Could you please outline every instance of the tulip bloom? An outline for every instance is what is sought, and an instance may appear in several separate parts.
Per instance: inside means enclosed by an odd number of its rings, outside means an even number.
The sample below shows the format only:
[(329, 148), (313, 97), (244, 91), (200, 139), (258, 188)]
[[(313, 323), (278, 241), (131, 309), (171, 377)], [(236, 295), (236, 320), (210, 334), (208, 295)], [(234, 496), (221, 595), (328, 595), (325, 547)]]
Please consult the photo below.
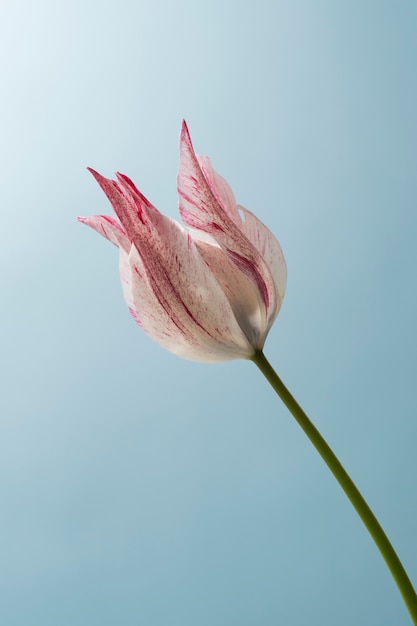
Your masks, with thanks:
[(267, 335), (280, 310), (286, 283), (286, 265), (280, 245), (273, 235), (252, 213), (237, 205), (232, 190), (224, 179), (215, 172), (208, 157), (195, 155), (185, 121), (180, 134), (180, 164), (177, 182), (180, 215), (187, 229), (174, 220), (161, 214), (142, 194), (127, 176), (117, 173), (117, 181), (108, 179), (90, 170), (110, 201), (118, 219), (101, 215), (79, 219), (118, 246), (120, 253), (120, 273), (124, 296), (131, 314), (144, 331), (164, 348), (184, 358), (205, 362), (225, 361), (239, 358), (250, 359), (262, 349)]

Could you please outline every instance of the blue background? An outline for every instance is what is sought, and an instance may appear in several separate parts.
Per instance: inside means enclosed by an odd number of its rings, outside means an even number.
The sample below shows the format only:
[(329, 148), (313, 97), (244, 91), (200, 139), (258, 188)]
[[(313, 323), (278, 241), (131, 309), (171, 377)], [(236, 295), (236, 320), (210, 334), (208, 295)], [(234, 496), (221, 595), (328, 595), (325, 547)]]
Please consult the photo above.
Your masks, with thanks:
[(288, 263), (288, 287), (284, 306), (267, 341), (266, 355), (342, 460), (384, 526), (413, 580), (417, 584), (416, 211), (417, 4), (413, 0), (289, 1), (244, 3), (225, 0), (198, 1), (1, 1), (0, 6), (0, 65), (2, 92), (0, 104), (1, 307), (0, 488), (0, 619), (6, 626), (113, 626), (250, 626), (254, 625), (389, 626), (410, 623), (402, 601), (380, 556), (352, 508), (311, 445), (251, 362), (240, 361), (217, 365), (194, 364), (172, 356), (146, 337), (130, 318), (121, 295), (117, 249), (75, 220), (76, 216), (112, 212), (105, 197), (85, 168), (90, 165), (109, 177), (116, 169), (128, 174), (162, 212), (177, 216), (178, 135), (182, 117), (188, 122), (196, 151), (211, 156), (216, 169), (229, 181), (239, 202), (257, 214), (279, 238)]

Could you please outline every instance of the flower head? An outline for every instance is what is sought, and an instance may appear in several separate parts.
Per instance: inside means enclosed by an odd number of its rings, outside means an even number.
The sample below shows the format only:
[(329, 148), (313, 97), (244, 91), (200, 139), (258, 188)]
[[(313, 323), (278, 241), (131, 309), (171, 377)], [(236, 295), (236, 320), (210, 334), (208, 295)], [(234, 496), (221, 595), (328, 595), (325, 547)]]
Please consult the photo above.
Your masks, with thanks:
[(286, 265), (280, 245), (273, 235), (252, 213), (237, 205), (232, 191), (226, 181), (216, 173), (207, 157), (195, 155), (187, 127), (184, 121), (180, 137), (180, 164), (177, 182), (180, 215), (187, 229), (174, 220), (161, 214), (142, 194), (127, 176), (117, 173), (117, 180), (108, 179), (89, 169), (113, 205), (117, 218), (102, 215), (78, 218), (119, 247), (120, 254), (120, 272), (123, 291), (130, 313), (147, 334), (166, 349), (182, 357), (197, 361), (209, 362), (252, 358), (257, 350), (262, 350), (267, 335), (280, 309), (286, 286)]

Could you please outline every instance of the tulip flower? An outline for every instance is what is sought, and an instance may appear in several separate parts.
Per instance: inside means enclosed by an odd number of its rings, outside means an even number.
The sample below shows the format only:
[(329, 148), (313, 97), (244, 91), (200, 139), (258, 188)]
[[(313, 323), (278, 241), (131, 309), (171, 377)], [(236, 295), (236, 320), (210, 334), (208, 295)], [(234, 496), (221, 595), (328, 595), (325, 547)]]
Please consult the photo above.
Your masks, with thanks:
[(226, 181), (216, 173), (207, 157), (195, 155), (186, 126), (183, 122), (180, 138), (180, 165), (177, 180), (180, 213), (184, 226), (160, 213), (125, 175), (117, 174), (117, 180), (108, 179), (90, 170), (110, 201), (117, 217), (101, 215), (80, 219), (117, 246), (120, 253), (120, 272), (123, 291), (129, 310), (136, 321), (156, 342), (173, 353), (192, 360), (210, 362), (242, 358), (252, 360), (263, 374), (294, 417), (330, 469), (362, 520), (381, 553), (400, 591), (413, 623), (417, 626), (417, 597), (411, 582), (387, 536), (361, 494), (327, 443), (288, 390), (263, 354), (263, 347), (268, 333), (280, 310), (286, 286), (286, 265), (280, 245), (273, 235), (252, 213), (237, 205), (232, 191)]
[(109, 199), (118, 218), (101, 215), (78, 219), (94, 229), (118, 247), (120, 252), (120, 272), (123, 292), (130, 313), (147, 334), (167, 350), (188, 359), (208, 362), (250, 358), (263, 348), (266, 337), (279, 312), (284, 295), (286, 282), (286, 265), (279, 243), (270, 231), (252, 213), (237, 205), (232, 190), (224, 179), (215, 172), (208, 157), (195, 155), (187, 127), (184, 121), (180, 137), (180, 163), (177, 181), (180, 214), (186, 228), (158, 211), (124, 174), (117, 174), (117, 180), (108, 179), (90, 170)]

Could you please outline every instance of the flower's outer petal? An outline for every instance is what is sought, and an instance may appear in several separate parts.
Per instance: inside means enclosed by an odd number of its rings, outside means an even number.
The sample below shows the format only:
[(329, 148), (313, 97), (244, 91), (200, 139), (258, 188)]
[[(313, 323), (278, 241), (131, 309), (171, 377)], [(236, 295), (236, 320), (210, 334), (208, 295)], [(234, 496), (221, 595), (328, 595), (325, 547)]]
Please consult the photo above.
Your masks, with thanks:
[[(205, 178), (194, 152), (188, 130), (184, 121), (180, 138), (180, 166), (177, 179), (177, 184), (180, 200), (179, 209), (182, 219), (187, 226), (211, 235), (240, 270), (250, 278), (259, 291), (264, 306), (265, 328), (269, 328), (276, 315), (280, 305), (280, 299), (269, 266), (255, 247), (249, 240), (223, 206), (219, 203)], [(218, 197), (225, 196), (224, 191), (218, 193)]]
[(285, 293), (287, 273), (285, 259), (279, 243), (275, 237), (267, 227), (252, 213), (243, 207), (237, 205), (232, 189), (224, 178), (219, 175), (213, 167), (210, 158), (202, 155), (196, 155), (199, 164), (206, 180), (215, 198), (224, 209), (233, 221), (247, 237), (255, 247), (270, 267), (281, 301), (281, 303)]
[(286, 286), (287, 274), (286, 264), (283, 252), (279, 243), (272, 233), (253, 213), (241, 206), (236, 207), (243, 217), (241, 224), (241, 230), (257, 249), (270, 268), (273, 277), (281, 300), (284, 298)]
[(205, 179), (217, 201), (237, 226), (240, 227), (241, 220), (237, 209), (237, 205), (234, 194), (230, 186), (225, 179), (218, 174), (212, 165), (211, 159), (204, 155), (196, 155), (197, 160)]
[(111, 202), (132, 243), (129, 255), (121, 248), (121, 271), (124, 295), (131, 313), (144, 330), (163, 347), (185, 358), (201, 361), (222, 361), (253, 356), (254, 349), (237, 322), (226, 294), (198, 251), (190, 235), (175, 221), (159, 213), (125, 176), (118, 175), (118, 183), (92, 172)]
[(179, 356), (193, 361), (206, 362), (219, 362), (242, 358), (250, 358), (254, 351), (249, 345), (240, 347), (223, 342), (214, 340), (191, 322), (187, 333), (184, 328), (178, 326), (178, 317), (174, 319), (173, 315), (162, 306), (157, 295), (153, 290), (153, 286), (148, 279), (143, 262), (135, 247), (133, 245), (129, 256), (120, 248), (120, 270), (123, 293), (130, 313), (140, 327), (155, 341), (165, 349)]
[(131, 243), (118, 219), (109, 216), (101, 215), (95, 215), (97, 216), (85, 217), (78, 217), (77, 219), (81, 222), (89, 226), (118, 247), (123, 248), (127, 253), (130, 249)]

